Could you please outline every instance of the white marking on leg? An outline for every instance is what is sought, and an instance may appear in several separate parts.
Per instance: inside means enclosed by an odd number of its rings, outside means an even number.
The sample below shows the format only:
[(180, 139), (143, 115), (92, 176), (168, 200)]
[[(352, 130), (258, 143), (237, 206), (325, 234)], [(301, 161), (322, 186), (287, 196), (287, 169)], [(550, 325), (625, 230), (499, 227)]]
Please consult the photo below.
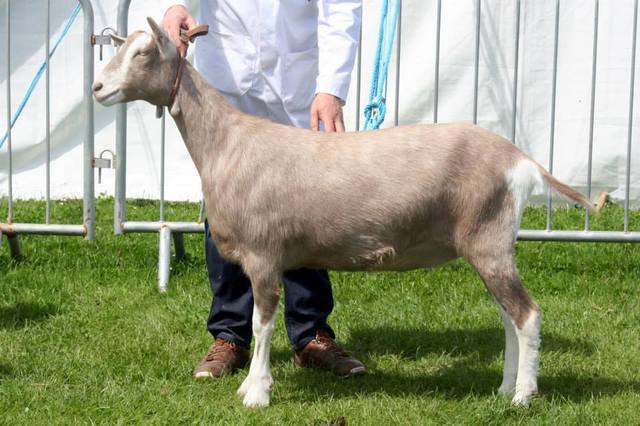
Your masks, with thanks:
[(537, 380), (539, 364), (540, 330), (541, 316), (538, 310), (532, 310), (529, 317), (521, 329), (516, 326), (515, 331), (518, 339), (519, 353), (519, 360), (515, 395), (512, 401), (513, 405), (527, 405), (532, 396), (537, 393)]
[(544, 181), (537, 165), (528, 159), (522, 159), (512, 169), (508, 170), (505, 176), (506, 181), (514, 202), (514, 220), (513, 224), (514, 232), (514, 242), (518, 232), (523, 211), (526, 203), (529, 197), (532, 193), (539, 193), (543, 191), (545, 186)]
[(238, 390), (238, 394), (245, 396), (243, 402), (246, 407), (255, 407), (268, 406), (270, 399), (269, 394), (270, 388), (273, 382), (270, 369), (270, 344), (274, 329), (275, 317), (275, 312), (270, 320), (265, 324), (262, 323), (262, 319), (258, 308), (254, 305), (253, 317), (252, 320), (254, 339), (254, 352), (248, 375)]
[(505, 332), (505, 345), (503, 379), (502, 383), (498, 390), (499, 394), (511, 394), (515, 391), (519, 360), (519, 356), (518, 339), (513, 322), (510, 316), (499, 306)]

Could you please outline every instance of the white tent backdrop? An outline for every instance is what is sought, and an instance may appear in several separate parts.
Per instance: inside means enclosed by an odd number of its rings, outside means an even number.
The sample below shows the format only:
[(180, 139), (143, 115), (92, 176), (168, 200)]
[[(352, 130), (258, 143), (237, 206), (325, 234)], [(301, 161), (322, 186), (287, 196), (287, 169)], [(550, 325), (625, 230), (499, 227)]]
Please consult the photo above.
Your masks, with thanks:
[[(601, 1), (600, 13), (594, 137), (593, 190), (608, 189), (618, 199), (624, 198), (629, 107), (633, 11), (633, 0)], [(560, 21), (555, 140), (554, 174), (581, 190), (586, 189), (588, 150), (594, 4), (592, 0), (562, 0), (560, 11)], [(549, 160), (555, 5), (553, 0), (526, 1), (522, 2), (521, 16), (516, 144), (546, 166)], [(82, 19), (80, 15), (51, 61), (52, 198), (82, 197), (82, 126), (80, 109), (82, 70), (81, 42)], [(511, 137), (515, 37), (515, 0), (483, 0), (479, 78), (479, 124), (507, 137)], [(431, 122), (433, 118), (437, 0), (404, 0), (403, 7), (400, 82), (400, 123)], [(476, 0), (442, 0), (440, 79), (438, 118), (440, 122), (471, 121), (473, 108)], [(43, 78), (13, 130), (14, 198), (42, 198), (45, 193), (45, 111)], [(138, 101), (129, 105), (127, 197), (158, 198), (160, 177), (160, 121), (154, 118), (154, 107)], [(12, 108), (14, 112), (44, 57), (45, 0), (11, 0), (11, 64)], [(166, 200), (200, 200), (200, 186), (196, 172), (171, 120), (167, 120)], [(378, 29), (380, 0), (366, 0), (364, 12), (362, 68), (362, 105), (366, 102)], [(6, 131), (6, 0), (0, 1), (0, 138)], [(115, 151), (114, 110), (96, 104), (96, 155), (106, 148)], [(132, 2), (130, 13), (130, 31), (147, 28), (145, 16), (161, 17), (160, 1), (137, 0)], [(639, 109), (636, 104), (634, 117), (631, 186), (631, 200), (636, 206), (640, 200)], [(116, 27), (117, 0), (98, 0), (94, 2), (96, 32), (107, 26)], [(51, 12), (52, 41), (56, 38), (76, 4), (75, 0), (54, 0)], [(6, 143), (0, 149), (0, 196), (7, 196), (8, 153)], [(394, 124), (395, 65), (392, 61), (389, 78), (387, 126)], [(113, 171), (104, 169), (95, 193), (113, 195)], [(355, 74), (345, 113), (348, 127), (353, 129), (355, 121)], [(99, 62), (96, 48), (96, 74), (114, 54), (112, 45), (104, 48), (105, 62)], [(196, 11), (199, 1), (193, 0), (191, 9)]]

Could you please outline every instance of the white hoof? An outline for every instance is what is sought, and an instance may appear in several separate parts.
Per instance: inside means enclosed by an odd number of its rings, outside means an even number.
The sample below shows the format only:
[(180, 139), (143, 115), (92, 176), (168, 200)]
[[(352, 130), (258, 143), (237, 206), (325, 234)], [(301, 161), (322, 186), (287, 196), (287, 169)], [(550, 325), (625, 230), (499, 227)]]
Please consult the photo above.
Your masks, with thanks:
[(237, 394), (244, 397), (247, 393), (249, 389), (251, 386), (251, 381), (249, 380), (249, 376), (247, 376), (243, 381), (241, 385), (237, 390)]
[(512, 405), (524, 407), (528, 406), (530, 401), (533, 396), (537, 394), (537, 387), (530, 386), (522, 389), (516, 389), (516, 392), (512, 400)]
[(269, 405), (270, 399), (268, 387), (262, 386), (259, 384), (255, 384), (249, 387), (244, 397), (243, 404), (247, 407), (254, 408), (261, 407), (265, 407)]
[(242, 383), (238, 389), (238, 395), (244, 396), (244, 404), (248, 407), (263, 407), (269, 405), (269, 391), (273, 382), (271, 376), (255, 380), (251, 376), (247, 376), (242, 382)]

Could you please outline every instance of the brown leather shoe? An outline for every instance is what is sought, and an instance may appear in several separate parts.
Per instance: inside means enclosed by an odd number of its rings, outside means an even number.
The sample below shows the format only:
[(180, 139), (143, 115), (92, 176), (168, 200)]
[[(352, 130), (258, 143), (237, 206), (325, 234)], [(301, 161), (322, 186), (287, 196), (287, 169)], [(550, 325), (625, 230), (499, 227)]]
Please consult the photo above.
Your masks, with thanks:
[(318, 330), (316, 334), (316, 338), (307, 344), (303, 350), (294, 354), (294, 363), (301, 367), (314, 367), (323, 370), (329, 371), (342, 378), (346, 378), (352, 376), (366, 373), (366, 368), (363, 363), (351, 356), (345, 351), (332, 339), (327, 331), (323, 330)]
[(214, 342), (211, 346), (206, 356), (198, 363), (193, 372), (193, 378), (216, 378), (227, 374), (231, 374), (247, 365), (249, 360), (249, 350), (237, 344), (218, 338)]

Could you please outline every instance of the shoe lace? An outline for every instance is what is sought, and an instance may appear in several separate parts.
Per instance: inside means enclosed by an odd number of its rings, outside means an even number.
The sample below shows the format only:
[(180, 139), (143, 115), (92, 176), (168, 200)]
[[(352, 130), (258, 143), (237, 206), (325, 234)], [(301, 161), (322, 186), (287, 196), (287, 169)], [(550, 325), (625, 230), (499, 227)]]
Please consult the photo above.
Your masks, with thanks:
[(329, 337), (320, 336), (316, 336), (315, 341), (320, 345), (327, 351), (331, 352), (336, 358), (347, 358), (351, 356), (332, 339)]
[(209, 353), (205, 356), (206, 361), (217, 361), (226, 354), (229, 350), (235, 352), (238, 346), (234, 343), (220, 340), (215, 342), (211, 347)]

